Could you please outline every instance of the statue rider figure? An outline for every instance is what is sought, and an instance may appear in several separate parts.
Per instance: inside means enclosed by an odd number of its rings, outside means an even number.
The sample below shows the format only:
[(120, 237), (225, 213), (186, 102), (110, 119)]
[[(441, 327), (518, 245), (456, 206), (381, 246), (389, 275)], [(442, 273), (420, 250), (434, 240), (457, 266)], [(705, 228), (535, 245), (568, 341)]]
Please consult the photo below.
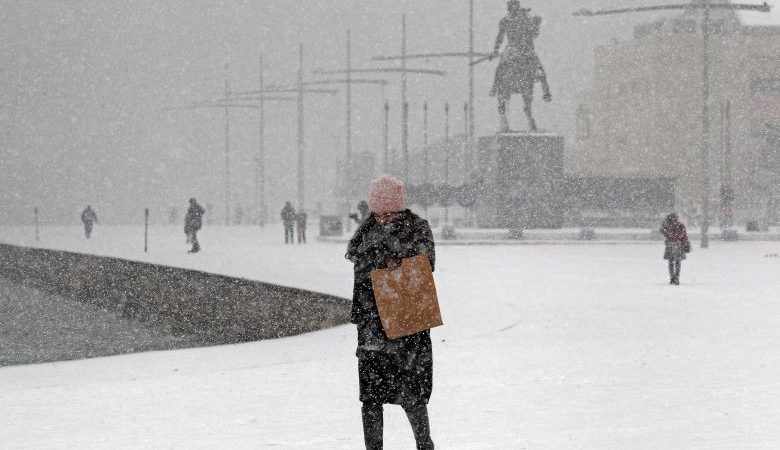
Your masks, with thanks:
[(536, 131), (536, 124), (532, 114), (531, 107), (534, 85), (537, 80), (541, 82), (543, 91), (543, 99), (548, 102), (552, 99), (544, 70), (534, 48), (534, 40), (539, 36), (541, 21), (541, 17), (528, 15), (529, 9), (521, 7), (519, 0), (510, 0), (507, 5), (509, 13), (500, 21), (498, 34), (491, 59), (499, 56), (499, 51), (505, 36), (507, 41), (504, 51), (500, 55), (500, 61), (495, 73), (494, 84), (490, 92), (490, 96), (497, 96), (499, 113), (502, 133), (509, 131), (507, 116), (507, 106), (512, 94), (522, 94), (524, 102), (524, 110), (529, 122), (530, 131)]

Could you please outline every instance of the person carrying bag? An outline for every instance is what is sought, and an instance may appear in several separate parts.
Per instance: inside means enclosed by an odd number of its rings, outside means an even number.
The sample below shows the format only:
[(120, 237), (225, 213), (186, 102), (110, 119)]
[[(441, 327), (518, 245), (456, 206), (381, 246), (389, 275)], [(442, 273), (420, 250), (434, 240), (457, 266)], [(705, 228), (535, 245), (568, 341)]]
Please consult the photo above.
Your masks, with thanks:
[[(372, 182), (368, 204), (371, 213), (356, 230), (348, 245), (346, 256), (354, 265), (354, 282), (351, 320), (357, 327), (358, 342), (357, 349), (359, 385), (365, 445), (367, 450), (380, 450), (383, 446), (383, 404), (396, 404), (403, 408), (410, 422), (418, 450), (431, 450), (435, 447), (431, 438), (427, 406), (432, 390), (433, 366), (430, 331), (425, 329), (391, 339), (383, 327), (372, 276), (403, 276), (405, 267), (417, 266), (420, 255), (426, 256), (432, 273), (435, 266), (435, 251), (433, 237), (429, 223), (404, 207), (404, 183), (390, 175), (383, 175)], [(431, 327), (440, 324), (433, 321)]]

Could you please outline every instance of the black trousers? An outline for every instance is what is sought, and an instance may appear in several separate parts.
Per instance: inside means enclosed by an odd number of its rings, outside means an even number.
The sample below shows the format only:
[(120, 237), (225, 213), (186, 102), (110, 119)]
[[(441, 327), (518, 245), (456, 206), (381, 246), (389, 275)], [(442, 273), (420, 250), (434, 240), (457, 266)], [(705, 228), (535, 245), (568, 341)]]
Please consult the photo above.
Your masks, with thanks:
[[(383, 450), (383, 404), (379, 403), (363, 403), (362, 410), (362, 415), (365, 445), (367, 450)], [(416, 404), (417, 405), (402, 406), (410, 423), (415, 438), (417, 450), (434, 450), (434, 444), (430, 435), (430, 427), (426, 403)]]
[(197, 230), (193, 231), (189, 231), (189, 242), (192, 243), (192, 247), (190, 251), (191, 252), (197, 252), (201, 249), (200, 248), (199, 242), (197, 238)]
[(681, 260), (679, 259), (673, 258), (669, 260), (669, 270), (670, 278), (671, 282), (675, 283), (679, 282), (679, 279), (681, 267)]
[(285, 235), (285, 241), (286, 245), (287, 243), (294, 244), (293, 228), (292, 224), (289, 225), (287, 224), (284, 225)]

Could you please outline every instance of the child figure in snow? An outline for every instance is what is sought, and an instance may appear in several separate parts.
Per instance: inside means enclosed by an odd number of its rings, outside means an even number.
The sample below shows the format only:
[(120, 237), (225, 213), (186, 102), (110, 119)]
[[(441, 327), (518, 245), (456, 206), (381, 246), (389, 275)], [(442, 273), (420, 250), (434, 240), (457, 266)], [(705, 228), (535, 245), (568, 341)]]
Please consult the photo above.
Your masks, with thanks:
[(372, 182), (368, 204), (371, 214), (362, 222), (349, 242), (346, 258), (354, 263), (354, 284), (351, 322), (357, 325), (358, 344), (357, 348), (359, 383), (365, 445), (367, 450), (380, 450), (383, 445), (383, 404), (397, 404), (403, 408), (410, 422), (418, 450), (433, 450), (434, 445), (431, 439), (427, 406), (432, 390), (432, 345), (429, 330), (392, 340), (388, 339), (382, 326), (376, 304), (370, 273), (374, 269), (399, 267), (401, 259), (426, 253), (433, 269), (435, 262), (435, 254), (433, 238), (428, 222), (404, 207), (403, 182), (386, 174)]

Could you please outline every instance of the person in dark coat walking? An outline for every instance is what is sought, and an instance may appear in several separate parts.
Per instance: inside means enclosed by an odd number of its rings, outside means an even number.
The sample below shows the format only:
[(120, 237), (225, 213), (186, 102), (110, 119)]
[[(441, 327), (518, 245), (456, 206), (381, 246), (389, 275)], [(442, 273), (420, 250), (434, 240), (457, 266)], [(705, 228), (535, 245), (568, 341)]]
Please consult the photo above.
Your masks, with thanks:
[(357, 349), (359, 385), (365, 445), (367, 450), (381, 450), (383, 445), (383, 404), (397, 404), (403, 408), (410, 422), (418, 450), (430, 450), (435, 447), (431, 438), (427, 406), (432, 390), (433, 366), (431, 337), (429, 329), (394, 340), (388, 339), (382, 326), (376, 304), (370, 274), (373, 269), (398, 267), (402, 259), (426, 253), (433, 270), (435, 262), (435, 250), (433, 236), (428, 222), (404, 207), (403, 182), (386, 174), (372, 182), (368, 205), (372, 213), (358, 227), (348, 245), (346, 256), (354, 265), (354, 283), (351, 322), (357, 325), (358, 342)]
[(189, 253), (196, 253), (200, 251), (200, 246), (197, 237), (197, 232), (202, 228), (202, 217), (205, 212), (204, 208), (197, 202), (195, 198), (190, 198), (189, 203), (189, 207), (185, 216), (185, 222), (184, 231), (187, 237), (187, 242), (192, 244), (192, 247)]
[(281, 212), (281, 218), (284, 226), (285, 236), (285, 244), (289, 243), (294, 244), (293, 226), (296, 220), (297, 215), (295, 210), (289, 201), (287, 201)]
[(353, 219), (358, 225), (362, 223), (369, 215), (370, 213), (368, 205), (365, 200), (360, 200), (357, 205), (358, 213), (349, 214), (349, 218)]
[(82, 211), (81, 215), (81, 219), (83, 223), (86, 237), (88, 239), (90, 238), (94, 223), (97, 223), (98, 221), (97, 215), (90, 205), (86, 205), (88, 206)]
[(306, 243), (306, 239), (307, 215), (302, 209), (296, 216), (296, 228), (298, 239), (298, 243)]
[(665, 239), (665, 244), (664, 259), (668, 260), (670, 279), (670, 284), (679, 285), (679, 280), (681, 265), (681, 260), (686, 258), (686, 253), (690, 252), (690, 244), (685, 226), (680, 222), (676, 213), (671, 213), (666, 218), (662, 224), (660, 231)]

